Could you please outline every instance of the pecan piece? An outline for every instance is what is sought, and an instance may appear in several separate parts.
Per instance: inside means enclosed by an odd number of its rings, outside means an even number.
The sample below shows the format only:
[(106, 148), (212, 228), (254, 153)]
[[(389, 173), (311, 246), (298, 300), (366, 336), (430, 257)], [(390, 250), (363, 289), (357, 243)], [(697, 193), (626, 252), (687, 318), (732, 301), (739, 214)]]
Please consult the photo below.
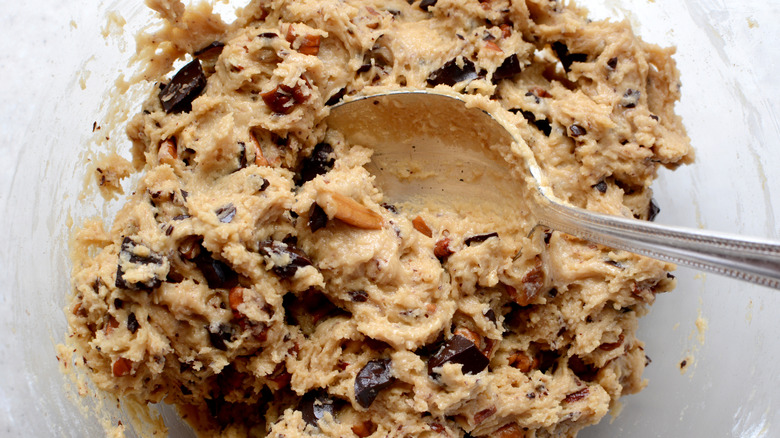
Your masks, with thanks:
[(432, 237), (432, 231), (428, 225), (427, 225), (422, 217), (418, 215), (418, 216), (413, 219), (412, 222), (413, 227), (418, 231), (428, 237)]
[(323, 191), (318, 194), (316, 202), (323, 208), (329, 217), (334, 217), (351, 226), (363, 229), (381, 229), (384, 223), (382, 216), (354, 200), (338, 193)]

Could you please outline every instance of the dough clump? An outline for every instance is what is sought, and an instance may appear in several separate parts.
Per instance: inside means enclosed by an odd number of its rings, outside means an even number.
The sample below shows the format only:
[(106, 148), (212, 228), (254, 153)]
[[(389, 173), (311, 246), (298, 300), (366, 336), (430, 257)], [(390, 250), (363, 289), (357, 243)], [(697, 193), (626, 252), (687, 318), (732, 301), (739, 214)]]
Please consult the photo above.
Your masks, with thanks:
[(71, 343), (99, 388), (133, 400), (174, 404), (201, 436), (460, 437), (466, 436), (521, 437), (575, 436), (581, 428), (598, 422), (621, 396), (643, 389), (642, 371), (649, 361), (636, 334), (638, 317), (646, 313), (656, 294), (674, 288), (673, 266), (534, 226), (529, 218), (411, 208), (387, 202), (365, 165), (371, 162), (371, 150), (346, 143), (322, 123), (331, 106), (342, 99), (397, 89), (434, 88), (492, 104), (501, 117), (516, 125), (560, 198), (578, 206), (605, 213), (652, 220), (657, 212), (650, 186), (660, 166), (671, 168), (692, 161), (693, 152), (674, 106), (679, 97), (679, 76), (671, 57), (673, 51), (642, 42), (625, 23), (591, 21), (573, 4), (547, 0), (280, 0), (252, 2), (227, 24), (208, 5), (184, 6), (176, 0), (147, 2), (159, 12), (163, 25), (137, 39), (149, 82), (149, 97), (127, 127), (136, 170), (142, 172), (136, 188), (107, 231), (96, 221), (86, 223), (75, 238), (73, 291), (67, 311)]

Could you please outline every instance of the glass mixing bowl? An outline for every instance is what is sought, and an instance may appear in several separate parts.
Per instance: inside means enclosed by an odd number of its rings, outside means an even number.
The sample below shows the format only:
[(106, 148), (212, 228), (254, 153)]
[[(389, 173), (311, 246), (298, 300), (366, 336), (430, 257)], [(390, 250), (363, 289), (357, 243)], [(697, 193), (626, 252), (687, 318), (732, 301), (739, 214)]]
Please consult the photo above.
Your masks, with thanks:
[[(124, 118), (138, 110), (141, 88), (120, 92), (114, 80), (123, 71), (134, 48), (133, 34), (153, 19), (140, 0), (106, 2), (29, 0), (6, 6), (0, 29), (2, 77), (0, 113), (0, 234), (0, 282), (4, 287), (0, 303), (0, 365), (4, 375), (0, 390), (0, 436), (101, 436), (103, 423), (128, 425), (126, 410), (109, 398), (101, 405), (77, 393), (93, 393), (88, 384), (74, 384), (60, 372), (55, 346), (64, 340), (66, 325), (63, 309), (69, 289), (68, 241), (73, 225), (95, 214), (110, 218), (122, 200), (104, 202), (85, 180), (87, 166), (102, 151), (117, 150), (128, 157), (129, 145), (122, 128)], [(697, 163), (672, 172), (662, 170), (654, 189), (661, 211), (657, 222), (780, 239), (780, 173), (771, 170), (780, 168), (780, 89), (773, 70), (780, 65), (780, 3), (772, 0), (744, 0), (740, 2), (685, 0), (582, 0), (595, 17), (627, 18), (646, 41), (678, 47), (676, 58), (682, 74), (682, 100), (678, 105), (697, 153)], [(780, 327), (780, 295), (775, 291), (681, 268), (677, 290), (658, 298), (650, 314), (641, 321), (639, 334), (652, 361), (645, 373), (650, 385), (640, 394), (622, 398), (622, 413), (582, 432), (581, 437), (732, 436), (747, 437), (780, 436), (780, 378), (775, 370), (780, 362), (780, 344), (775, 337)], [(169, 407), (160, 410), (174, 437), (191, 435)], [(107, 102), (112, 92), (127, 112), (109, 116)]]

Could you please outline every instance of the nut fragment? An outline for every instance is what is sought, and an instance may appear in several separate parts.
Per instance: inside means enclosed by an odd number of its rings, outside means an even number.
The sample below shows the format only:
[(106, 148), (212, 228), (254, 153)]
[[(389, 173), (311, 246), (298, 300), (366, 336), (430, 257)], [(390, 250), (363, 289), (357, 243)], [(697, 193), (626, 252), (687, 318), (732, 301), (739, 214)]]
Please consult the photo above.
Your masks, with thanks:
[(126, 358), (120, 357), (113, 363), (112, 370), (113, 374), (117, 377), (121, 377), (130, 374), (132, 370), (132, 361)]
[(177, 151), (176, 140), (173, 136), (161, 142), (158, 153), (158, 164), (167, 164), (173, 166), (178, 157)]
[(258, 166), (270, 166), (269, 161), (265, 158), (263, 154), (262, 149), (254, 133), (250, 131), (250, 139), (255, 149), (255, 164)]
[(428, 237), (432, 237), (432, 231), (428, 225), (427, 225), (422, 217), (419, 215), (412, 220), (413, 227), (418, 231)]
[(334, 217), (349, 225), (363, 229), (381, 229), (383, 225), (383, 217), (354, 200), (338, 193), (326, 191), (322, 191), (318, 193), (316, 203), (322, 207), (329, 217)]

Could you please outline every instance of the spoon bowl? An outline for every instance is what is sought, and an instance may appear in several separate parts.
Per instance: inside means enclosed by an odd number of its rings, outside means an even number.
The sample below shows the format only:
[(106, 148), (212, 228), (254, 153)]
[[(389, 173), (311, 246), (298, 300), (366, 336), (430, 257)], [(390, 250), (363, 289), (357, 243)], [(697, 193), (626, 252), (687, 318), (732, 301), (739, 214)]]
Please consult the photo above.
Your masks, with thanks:
[(347, 143), (364, 146), (373, 150), (372, 161), (366, 168), (375, 176), (375, 182), (388, 200), (416, 207), (456, 209), (465, 214), (475, 209), (500, 217), (520, 218), (530, 216), (531, 226), (540, 225), (596, 243), (774, 288), (780, 290), (780, 242), (721, 233), (668, 226), (630, 218), (601, 214), (575, 207), (557, 198), (548, 184), (530, 149), (521, 138), (516, 127), (504, 120), (489, 105), (468, 101), (458, 95), (415, 90), (365, 96), (342, 102), (332, 108), (327, 120), (328, 127), (342, 134)]

